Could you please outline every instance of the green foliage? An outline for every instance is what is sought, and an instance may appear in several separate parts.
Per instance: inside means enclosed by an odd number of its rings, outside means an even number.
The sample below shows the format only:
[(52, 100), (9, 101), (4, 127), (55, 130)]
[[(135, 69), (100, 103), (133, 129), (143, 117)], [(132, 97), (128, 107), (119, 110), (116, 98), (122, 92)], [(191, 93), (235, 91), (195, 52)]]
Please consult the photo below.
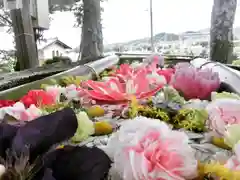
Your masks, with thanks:
[(179, 110), (177, 114), (172, 118), (171, 117), (170, 113), (167, 112), (162, 109), (156, 107), (146, 106), (139, 106), (138, 109), (138, 115), (139, 115), (155, 119), (159, 119), (172, 125), (173, 125), (174, 128), (179, 129), (183, 128), (187, 130), (197, 132), (201, 132), (205, 131), (205, 122), (208, 116), (207, 112), (205, 110), (191, 109), (183, 109)]
[(240, 64), (240, 60), (233, 60), (232, 65), (234, 65), (239, 66)]
[(100, 79), (104, 77), (112, 76), (110, 75), (115, 72), (114, 71), (114, 70), (110, 68), (106, 69), (102, 72), (99, 74)]
[(16, 63), (16, 60), (14, 51), (10, 51), (0, 50), (0, 55), (1, 61), (0, 68), (0, 72), (12, 72), (14, 71), (14, 67)]
[(205, 131), (205, 121), (206, 121), (208, 117), (208, 113), (204, 110), (194, 109), (182, 109), (180, 110), (179, 110), (177, 115), (173, 118), (173, 123), (174, 127), (180, 129), (180, 128), (184, 128), (184, 129), (196, 132), (201, 132)]
[(155, 119), (159, 119), (168, 123), (170, 122), (170, 118), (168, 114), (169, 113), (165, 113), (167, 112), (161, 110), (161, 109), (155, 107), (143, 106), (139, 106), (138, 111), (138, 115), (139, 115)]
[(86, 78), (81, 76), (66, 76), (62, 77), (59, 81), (58, 84), (62, 86), (67, 86), (73, 84), (77, 86), (79, 86), (82, 81), (86, 80)]
[(53, 64), (57, 63), (70, 64), (71, 63), (71, 59), (68, 57), (54, 57), (51, 59), (47, 59), (44, 63), (44, 65)]

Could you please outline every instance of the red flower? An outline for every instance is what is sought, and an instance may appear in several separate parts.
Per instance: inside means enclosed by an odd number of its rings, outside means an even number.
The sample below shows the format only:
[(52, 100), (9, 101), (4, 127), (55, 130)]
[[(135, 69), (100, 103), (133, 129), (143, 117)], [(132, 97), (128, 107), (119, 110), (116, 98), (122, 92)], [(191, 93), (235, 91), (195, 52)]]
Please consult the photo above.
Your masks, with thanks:
[(54, 97), (50, 94), (43, 90), (32, 90), (30, 91), (29, 91), (26, 95), (22, 97), (20, 101), (27, 107), (28, 107), (32, 104), (33, 104), (38, 107), (41, 106), (46, 105), (50, 105), (54, 104), (55, 100), (54, 102)]
[(11, 100), (0, 100), (0, 108), (14, 105), (15, 103), (15, 101)]

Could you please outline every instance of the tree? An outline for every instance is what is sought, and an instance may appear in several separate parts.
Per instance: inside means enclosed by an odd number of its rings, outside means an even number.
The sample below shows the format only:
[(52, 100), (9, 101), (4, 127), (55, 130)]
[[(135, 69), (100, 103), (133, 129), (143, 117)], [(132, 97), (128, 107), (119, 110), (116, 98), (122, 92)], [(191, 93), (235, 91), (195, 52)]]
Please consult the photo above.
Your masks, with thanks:
[[(76, 26), (82, 26), (82, 36), (80, 46), (80, 58), (83, 63), (87, 63), (87, 62), (95, 60), (103, 56), (103, 37), (102, 33), (101, 14), (101, 0), (49, 0), (50, 10), (51, 13), (57, 11), (72, 11), (74, 14), (76, 18)], [(1, 23), (1, 15), (0, 17), (0, 25)]]
[[(80, 54), (79, 58), (83, 64), (92, 61), (93, 61), (103, 56), (103, 37), (102, 33), (101, 14), (101, 4), (100, 4), (102, 0), (50, 0), (51, 7), (52, 7), (53, 11), (58, 10), (68, 11), (72, 11), (74, 14), (76, 18), (76, 26), (82, 26), (82, 36), (80, 44)], [(58, 6), (51, 6), (57, 4)]]
[(90, 61), (93, 61), (103, 56), (103, 37), (102, 32), (101, 15), (101, 11), (100, 0), (83, 0), (83, 6), (82, 11), (83, 9), (82, 26), (82, 35), (80, 47), (81, 56), (81, 60), (84, 64)]
[(51, 0), (50, 4), (58, 4), (58, 6), (54, 6), (54, 10), (72, 11), (74, 14), (76, 18), (76, 25), (77, 27), (82, 26), (82, 36), (80, 44), (80, 54), (79, 59), (82, 63), (86, 63), (92, 61), (93, 61), (103, 56), (103, 37), (102, 33), (101, 14), (101, 4), (100, 4), (102, 0)]
[(210, 41), (210, 59), (214, 61), (218, 61), (222, 63), (230, 63), (233, 51), (233, 26), (234, 20), (237, 4), (237, 0), (214, 0), (214, 3), (212, 9), (211, 20)]

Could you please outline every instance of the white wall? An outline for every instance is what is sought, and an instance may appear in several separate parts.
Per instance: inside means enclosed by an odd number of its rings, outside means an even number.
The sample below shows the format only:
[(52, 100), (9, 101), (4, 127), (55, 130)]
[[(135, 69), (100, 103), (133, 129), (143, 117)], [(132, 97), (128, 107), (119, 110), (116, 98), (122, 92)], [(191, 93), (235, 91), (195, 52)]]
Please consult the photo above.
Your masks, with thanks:
[(48, 59), (53, 58), (53, 53), (51, 52), (55, 51), (55, 56), (57, 56), (57, 52), (56, 54), (57, 50), (59, 52), (59, 56), (61, 56), (62, 53), (63, 57), (66, 51), (66, 49), (65, 49), (61, 46), (57, 44), (53, 44), (43, 49), (43, 54), (44, 60)]

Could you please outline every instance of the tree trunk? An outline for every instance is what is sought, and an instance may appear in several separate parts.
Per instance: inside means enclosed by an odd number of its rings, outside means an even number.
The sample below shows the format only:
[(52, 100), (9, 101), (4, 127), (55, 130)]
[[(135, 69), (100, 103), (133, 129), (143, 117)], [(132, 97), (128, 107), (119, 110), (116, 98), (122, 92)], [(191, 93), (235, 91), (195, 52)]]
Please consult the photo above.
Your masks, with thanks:
[(233, 26), (236, 9), (237, 4), (237, 0), (214, 0), (211, 17), (210, 41), (210, 59), (214, 61), (217, 61), (223, 63), (231, 63), (231, 59), (233, 51)]
[(85, 63), (96, 60), (97, 59), (103, 56), (103, 38), (102, 34), (101, 15), (100, 0), (83, 0), (83, 8), (84, 10), (83, 17), (82, 36), (80, 48), (81, 54), (81, 61)]

